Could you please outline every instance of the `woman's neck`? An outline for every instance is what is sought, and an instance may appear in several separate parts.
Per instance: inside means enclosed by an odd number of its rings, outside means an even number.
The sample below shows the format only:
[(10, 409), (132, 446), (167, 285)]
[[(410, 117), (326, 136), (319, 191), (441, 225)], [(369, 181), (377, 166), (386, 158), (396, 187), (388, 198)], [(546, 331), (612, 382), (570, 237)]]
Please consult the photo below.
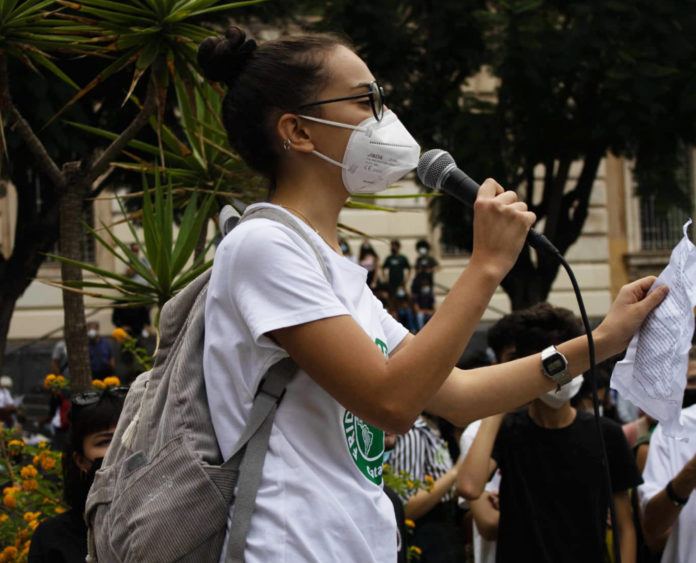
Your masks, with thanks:
[(338, 216), (346, 200), (345, 190), (337, 189), (328, 182), (322, 184), (322, 178), (296, 177), (278, 181), (271, 202), (284, 208), (306, 223), (322, 237), (336, 252), (341, 253), (338, 243), (338, 233), (337, 228)]

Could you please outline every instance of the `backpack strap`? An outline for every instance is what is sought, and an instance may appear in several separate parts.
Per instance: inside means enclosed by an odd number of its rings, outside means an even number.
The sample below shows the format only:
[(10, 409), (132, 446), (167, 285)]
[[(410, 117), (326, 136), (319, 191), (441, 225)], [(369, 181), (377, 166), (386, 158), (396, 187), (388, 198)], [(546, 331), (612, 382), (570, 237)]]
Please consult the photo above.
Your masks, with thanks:
[[(224, 462), (223, 467), (238, 472), (239, 477), (229, 533), (225, 559), (225, 563), (243, 563), (247, 536), (251, 519), (255, 506), (255, 502), (276, 411), (288, 385), (298, 370), (296, 363), (288, 356), (277, 362), (268, 369), (260, 384), (244, 431), (238, 440), (229, 459)], [(290, 228), (307, 243), (314, 252), (324, 274), (330, 283), (331, 278), (324, 260), (318, 248), (298, 222), (288, 214), (274, 208), (266, 207), (259, 207), (245, 212), (240, 221), (245, 221), (254, 218), (267, 218), (278, 222)]]

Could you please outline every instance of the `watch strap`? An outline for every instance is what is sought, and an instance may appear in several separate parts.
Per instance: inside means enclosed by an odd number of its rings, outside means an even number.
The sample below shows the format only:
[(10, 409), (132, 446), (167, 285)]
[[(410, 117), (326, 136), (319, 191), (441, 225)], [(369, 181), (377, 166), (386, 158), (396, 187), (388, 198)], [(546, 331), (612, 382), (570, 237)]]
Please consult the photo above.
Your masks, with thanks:
[(675, 506), (682, 507), (688, 502), (689, 498), (688, 496), (685, 498), (679, 497), (675, 492), (673, 487), (671, 479), (667, 484), (665, 489), (667, 495), (669, 499)]

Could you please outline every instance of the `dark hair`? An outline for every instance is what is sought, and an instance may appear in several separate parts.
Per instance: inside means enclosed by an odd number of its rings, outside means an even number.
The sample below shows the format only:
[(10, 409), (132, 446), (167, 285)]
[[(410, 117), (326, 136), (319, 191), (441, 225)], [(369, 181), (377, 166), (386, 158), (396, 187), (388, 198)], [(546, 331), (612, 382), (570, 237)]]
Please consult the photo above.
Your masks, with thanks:
[[(603, 361), (596, 365), (596, 385), (598, 390), (609, 388), (610, 384), (611, 375), (617, 362), (623, 358), (624, 353), (622, 352)], [(592, 390), (591, 375), (589, 371), (583, 374), (583, 382), (577, 394), (571, 400), (571, 405), (576, 406), (583, 398), (592, 396)]]
[(516, 359), (539, 352), (550, 345), (555, 345), (584, 333), (580, 320), (568, 309), (553, 306), (548, 303), (540, 303), (528, 308), (506, 315), (488, 330), (488, 344), (493, 350), (499, 362), (503, 351), (508, 346), (514, 347)]
[(247, 40), (245, 31), (237, 27), (231, 27), (224, 37), (210, 37), (203, 40), (198, 47), (198, 63), (207, 79), (226, 84), (228, 88), (222, 107), (222, 116), (230, 144), (248, 165), (275, 183), (282, 140), (276, 137), (274, 127), (276, 119), (285, 112), (293, 112), (305, 103), (313, 101), (317, 91), (321, 89), (329, 79), (324, 66), (324, 56), (339, 45), (347, 46), (346, 42), (333, 35), (326, 34), (304, 35), (277, 39), (258, 45), (253, 39)]
[(84, 439), (90, 434), (107, 430), (117, 424), (123, 405), (123, 398), (105, 391), (98, 402), (92, 405), (77, 407), (73, 404), (70, 415), (70, 426), (62, 455), (62, 467), (64, 482), (64, 499), (73, 509), (81, 513), (84, 509), (86, 499), (91, 483), (75, 463), (73, 453), (84, 455)]
[(419, 248), (424, 247), (428, 250), (430, 250), (430, 243), (425, 239), (419, 239), (416, 243), (416, 249), (421, 249)]
[(360, 261), (364, 259), (367, 255), (371, 255), (377, 258), (377, 255), (373, 247), (368, 243), (362, 243), (360, 249), (359, 258), (358, 258)]

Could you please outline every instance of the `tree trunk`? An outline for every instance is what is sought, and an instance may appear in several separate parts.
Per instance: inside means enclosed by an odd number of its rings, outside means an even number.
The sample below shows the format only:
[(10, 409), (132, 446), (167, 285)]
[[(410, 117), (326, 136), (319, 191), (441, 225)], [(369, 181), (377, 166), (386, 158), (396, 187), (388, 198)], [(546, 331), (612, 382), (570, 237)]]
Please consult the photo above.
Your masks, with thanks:
[[(91, 375), (84, 308), (83, 294), (63, 289), (64, 331), (70, 367), (71, 387), (72, 392), (80, 392), (91, 388)], [(88, 193), (80, 177), (80, 162), (65, 163), (63, 170), (67, 179), (66, 188), (60, 203), (60, 251), (62, 256), (77, 261), (81, 260), (81, 251), (80, 244), (82, 232), (83, 210), (83, 201)], [(61, 274), (63, 283), (82, 280), (82, 272), (80, 268), (66, 263), (61, 263)]]

